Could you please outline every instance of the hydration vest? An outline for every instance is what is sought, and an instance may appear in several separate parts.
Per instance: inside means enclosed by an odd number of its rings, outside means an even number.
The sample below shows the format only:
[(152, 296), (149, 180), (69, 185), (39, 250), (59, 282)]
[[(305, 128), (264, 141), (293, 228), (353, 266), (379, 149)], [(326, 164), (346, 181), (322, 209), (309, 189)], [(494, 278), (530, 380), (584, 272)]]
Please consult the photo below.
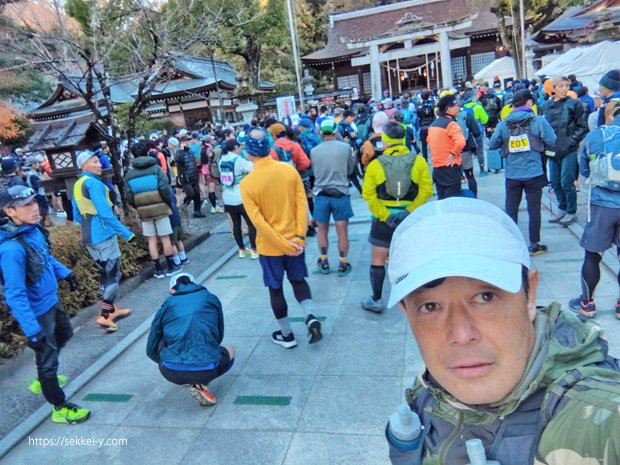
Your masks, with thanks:
[[(84, 183), (89, 177), (85, 175), (78, 179), (74, 185), (73, 192), (73, 197), (75, 200), (79, 211), (81, 215), (85, 217), (88, 214), (93, 215), (93, 216), (98, 214), (96, 209), (92, 200), (84, 195)], [(109, 197), (110, 192), (107, 186), (104, 185), (106, 194), (106, 201), (110, 207), (114, 206)]]

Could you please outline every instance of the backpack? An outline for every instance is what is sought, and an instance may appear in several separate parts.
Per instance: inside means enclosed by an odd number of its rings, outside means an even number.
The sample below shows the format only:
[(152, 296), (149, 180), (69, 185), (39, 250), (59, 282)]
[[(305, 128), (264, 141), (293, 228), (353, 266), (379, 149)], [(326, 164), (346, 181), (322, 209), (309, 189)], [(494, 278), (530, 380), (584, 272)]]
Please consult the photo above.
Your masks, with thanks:
[(463, 109), (457, 116), (455, 120), (458, 124), (464, 136), (466, 142), (469, 140), (470, 132), (469, 128), (467, 124), (467, 109)]
[(235, 157), (230, 160), (226, 161), (220, 161), (219, 164), (220, 177), (220, 181), (224, 187), (232, 188), (236, 183), (238, 185), (237, 178), (234, 173), (234, 169), (237, 158)]
[(423, 129), (427, 129), (432, 123), (435, 119), (435, 109), (434, 104), (429, 100), (427, 100), (422, 102), (417, 112), (418, 114), (420, 126)]
[(386, 178), (385, 183), (377, 187), (377, 197), (382, 200), (414, 200), (418, 192), (418, 186), (411, 180), (411, 170), (416, 160), (417, 154), (411, 152), (405, 155), (394, 156), (382, 155), (377, 158), (382, 167)]
[(216, 179), (220, 179), (220, 174), (221, 176), (219, 165), (219, 161), (221, 157), (221, 147), (217, 146), (208, 156), (208, 163), (210, 176)]
[(490, 121), (497, 122), (498, 120), (500, 110), (499, 106), (497, 102), (497, 99), (494, 94), (489, 94), (485, 93), (482, 98), (482, 102), (481, 103), (488, 116)]
[(293, 161), (292, 152), (284, 149), (276, 145), (273, 146), (273, 147), (277, 154), (280, 161), (292, 165), (294, 165)]
[(363, 114), (356, 119), (355, 123), (358, 129), (357, 137), (363, 141), (367, 140), (371, 120), (367, 114)]
[(302, 148), (309, 158), (312, 150), (312, 149), (319, 145), (321, 141), (315, 134), (310, 131), (304, 131), (299, 136)]
[[(26, 255), (26, 286), (29, 288), (36, 284), (39, 280), (48, 263), (48, 258), (49, 254), (40, 254), (38, 250), (33, 246), (27, 243), (24, 238), (19, 235), (11, 239), (12, 240), (18, 242), (24, 250)], [(38, 230), (42, 233), (49, 248), (50, 244), (49, 237), (49, 232), (42, 227), (38, 227)], [(5, 283), (4, 277), (0, 269), (0, 283), (3, 287)]]
[[(620, 127), (603, 125), (599, 127), (603, 137), (603, 154), (592, 155), (589, 163), (590, 171), (590, 182), (592, 186), (601, 187), (616, 191), (620, 191)], [(612, 140), (616, 144), (611, 144)]]
[(503, 143), (501, 150), (502, 156), (506, 157), (509, 155), (517, 155), (524, 152), (534, 151), (540, 153), (544, 152), (544, 145), (540, 137), (534, 135), (530, 130), (530, 125), (533, 118), (528, 118), (528, 119), (520, 123), (506, 121), (505, 123), (509, 133), (509, 139)]

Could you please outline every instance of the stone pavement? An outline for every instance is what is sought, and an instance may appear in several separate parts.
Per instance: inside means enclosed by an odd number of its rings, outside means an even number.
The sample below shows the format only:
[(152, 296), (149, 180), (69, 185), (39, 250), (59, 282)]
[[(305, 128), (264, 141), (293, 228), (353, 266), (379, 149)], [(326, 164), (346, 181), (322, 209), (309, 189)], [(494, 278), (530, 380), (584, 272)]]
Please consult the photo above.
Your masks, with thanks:
[[(79, 389), (68, 387), (74, 401), (93, 410), (90, 420), (79, 426), (58, 425), (46, 420), (36, 427), (47, 411), (42, 409), (38, 420), (31, 419), (34, 430), (23, 429), (25, 436), (0, 460), (1, 464), (77, 464), (254, 465), (389, 464), (383, 433), (388, 416), (403, 399), (404, 388), (410, 386), (423, 363), (404, 316), (396, 307), (379, 316), (360, 309), (359, 301), (370, 293), (368, 273), (370, 258), (368, 210), (356, 193), (354, 202), (355, 218), (350, 227), (351, 248), (349, 256), (355, 271), (343, 278), (316, 272), (316, 242), (310, 238), (306, 258), (310, 273), (309, 282), (323, 326), (324, 340), (311, 346), (306, 343), (302, 312), (286, 282), (285, 293), (299, 346), (288, 351), (270, 342), (270, 334), (276, 327), (258, 262), (234, 257), (215, 265), (203, 283), (223, 301), (225, 321), (225, 342), (234, 345), (238, 354), (231, 372), (209, 384), (219, 403), (214, 407), (199, 407), (186, 388), (167, 383), (160, 375), (156, 365), (144, 355), (149, 320), (120, 343), (118, 357), (104, 363), (105, 367), (72, 381)], [(579, 273), (583, 254), (573, 230), (548, 224), (549, 210), (543, 210), (542, 240), (551, 251), (532, 260), (541, 274), (537, 301), (544, 305), (556, 300), (566, 305), (568, 299), (579, 294)], [(613, 355), (620, 356), (620, 323), (613, 317), (613, 305), (619, 292), (614, 271), (604, 268), (596, 299), (600, 310), (597, 320), (606, 330)], [(479, 178), (480, 198), (503, 205), (503, 174)], [(43, 446), (44, 441), (78, 440), (81, 445)], [(335, 231), (332, 231), (330, 258), (336, 264)], [(528, 218), (523, 204), (521, 229), (525, 232)], [(109, 441), (109, 445), (85, 445), (87, 441)], [(386, 279), (384, 299), (390, 294)]]

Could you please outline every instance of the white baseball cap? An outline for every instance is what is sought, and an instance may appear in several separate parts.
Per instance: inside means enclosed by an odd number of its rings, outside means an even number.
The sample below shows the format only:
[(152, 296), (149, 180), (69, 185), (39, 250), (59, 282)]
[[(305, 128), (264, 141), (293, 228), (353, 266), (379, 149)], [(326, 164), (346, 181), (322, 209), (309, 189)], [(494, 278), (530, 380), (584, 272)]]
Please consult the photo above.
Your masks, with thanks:
[(193, 275), (189, 273), (178, 273), (180, 274), (173, 275), (169, 282), (169, 288), (172, 289), (176, 286), (178, 281), (181, 277), (185, 277), (189, 278), (190, 281), (195, 283), (195, 279)]
[(391, 242), (388, 274), (391, 285), (391, 292), (388, 305), (393, 306), (413, 291), (428, 283), (441, 278), (452, 277), (467, 277), (486, 282), (507, 292), (517, 293), (522, 285), (522, 267), (530, 268), (531, 264), (528, 247), (518, 227), (503, 210), (487, 202), (477, 199), (456, 197), (428, 203), (416, 209), (397, 227)]

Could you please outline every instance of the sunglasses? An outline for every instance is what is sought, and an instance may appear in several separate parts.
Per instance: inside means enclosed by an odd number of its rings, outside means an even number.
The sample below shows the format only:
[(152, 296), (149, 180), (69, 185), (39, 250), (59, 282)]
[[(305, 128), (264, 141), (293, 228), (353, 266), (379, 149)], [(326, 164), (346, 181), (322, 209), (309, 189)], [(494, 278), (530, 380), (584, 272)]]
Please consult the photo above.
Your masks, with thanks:
[(17, 186), (13, 186), (7, 189), (8, 194), (12, 200), (24, 199), (36, 194), (35, 193), (34, 190), (29, 187)]

